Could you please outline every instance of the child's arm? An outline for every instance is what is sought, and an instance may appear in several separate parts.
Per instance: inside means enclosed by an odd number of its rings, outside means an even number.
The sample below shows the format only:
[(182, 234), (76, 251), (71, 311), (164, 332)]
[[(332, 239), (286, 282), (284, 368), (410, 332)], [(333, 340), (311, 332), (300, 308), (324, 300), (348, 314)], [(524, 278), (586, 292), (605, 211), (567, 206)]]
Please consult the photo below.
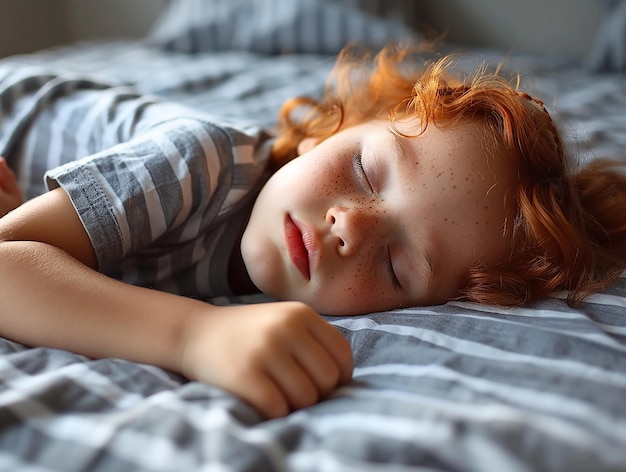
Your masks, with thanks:
[(0, 156), (0, 217), (4, 216), (8, 212), (18, 207), (22, 202), (22, 198), (15, 174), (13, 172), (8, 166), (4, 158)]
[(338, 331), (305, 305), (295, 302), (229, 307), (216, 307), (196, 300), (134, 286), (114, 280), (95, 271), (96, 259), (92, 246), (64, 190), (56, 189), (26, 203), (0, 220), (0, 335), (29, 345), (61, 348), (96, 358), (115, 357), (156, 365), (179, 372), (190, 378), (217, 385), (245, 399), (267, 417), (282, 416), (290, 410), (311, 405), (351, 378), (352, 367), (350, 346)]

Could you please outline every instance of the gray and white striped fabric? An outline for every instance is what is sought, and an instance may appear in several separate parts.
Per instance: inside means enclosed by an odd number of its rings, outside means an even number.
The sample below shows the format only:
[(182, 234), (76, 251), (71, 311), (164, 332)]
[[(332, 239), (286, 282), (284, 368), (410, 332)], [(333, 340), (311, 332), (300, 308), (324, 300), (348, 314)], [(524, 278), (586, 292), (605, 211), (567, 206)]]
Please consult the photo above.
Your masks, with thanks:
[[(155, 367), (113, 359), (93, 360), (63, 351), (28, 347), (0, 338), (0, 470), (48, 471), (436, 471), (533, 471), (602, 472), (626, 470), (626, 281), (624, 277), (603, 293), (594, 295), (575, 309), (566, 306), (564, 292), (531, 306), (508, 310), (456, 302), (440, 306), (398, 310), (346, 318), (327, 318), (351, 343), (355, 361), (354, 380), (315, 406), (273, 421), (263, 421), (252, 408), (221, 390), (185, 379)], [(107, 83), (132, 83), (137, 90), (162, 96), (231, 119), (252, 119), (271, 127), (280, 102), (296, 91), (318, 93), (331, 60), (321, 56), (293, 56), (269, 57), (237, 53), (187, 57), (128, 43), (85, 47), (16, 58), (4, 63), (29, 62), (86, 73), (96, 72)], [(622, 75), (595, 75), (576, 64), (530, 57), (512, 57), (508, 66), (523, 71), (531, 92), (547, 102), (552, 113), (570, 130), (568, 141), (585, 160), (604, 155), (623, 156), (626, 145), (626, 83)], [(487, 57), (498, 63), (500, 56), (476, 51), (476, 59)], [(237, 301), (259, 302), (263, 297)]]
[(269, 136), (258, 128), (237, 128), (221, 124), (184, 107), (163, 102), (154, 96), (145, 96), (126, 86), (113, 87), (69, 74), (56, 75), (31, 68), (8, 65), (0, 68), (0, 101), (2, 108), (0, 127), (0, 153), (17, 173), (28, 198), (40, 193), (44, 179), (49, 188), (62, 187), (69, 196), (93, 245), (100, 271), (128, 283), (201, 299), (230, 294), (227, 275), (228, 261), (258, 191), (264, 182), (270, 143)]

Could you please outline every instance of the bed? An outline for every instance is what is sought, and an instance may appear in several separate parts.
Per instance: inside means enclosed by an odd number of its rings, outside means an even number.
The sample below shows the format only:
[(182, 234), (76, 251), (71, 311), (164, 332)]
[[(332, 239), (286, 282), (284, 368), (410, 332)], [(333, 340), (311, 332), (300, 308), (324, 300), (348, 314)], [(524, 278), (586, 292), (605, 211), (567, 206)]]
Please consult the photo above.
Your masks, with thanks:
[[(567, 306), (565, 292), (522, 308), (502, 309), (461, 302), (348, 317), (326, 318), (351, 342), (355, 363), (354, 380), (315, 406), (266, 422), (253, 408), (218, 388), (188, 380), (156, 367), (114, 359), (95, 360), (63, 351), (30, 347), (0, 338), (0, 470), (5, 471), (335, 471), (487, 471), (510, 472), (551, 471), (626, 471), (626, 275), (602, 293), (593, 295), (574, 309)], [(293, 21), (293, 29), (272, 30), (262, 21), (245, 35), (223, 30), (226, 19), (193, 8), (194, 1), (173, 3), (145, 40), (80, 44), (2, 60), (83, 74), (107, 82), (127, 84), (146, 94), (158, 95), (206, 113), (273, 126), (277, 109), (284, 99), (301, 94), (319, 94), (336, 52), (332, 39), (295, 38), (304, 26), (296, 7), (305, 7), (305, 18), (317, 18), (321, 26), (335, 20), (351, 38), (358, 32), (374, 43), (412, 33), (394, 24), (394, 19), (351, 10), (356, 2), (336, 3), (330, 20), (310, 1), (293, 1), (283, 21)], [(626, 80), (606, 32), (591, 61), (538, 56), (509, 55), (505, 68), (522, 71), (527, 88), (546, 102), (551, 113), (568, 131), (567, 142), (582, 159), (626, 156)], [(261, 15), (243, 7), (245, 2), (232, 0), (230, 14), (242, 21)], [(500, 62), (505, 56), (497, 51), (474, 50), (469, 61)], [(255, 303), (265, 301), (260, 297), (216, 300), (220, 303)], [(274, 21), (284, 16), (275, 9)], [(337, 44), (347, 39), (339, 34)]]

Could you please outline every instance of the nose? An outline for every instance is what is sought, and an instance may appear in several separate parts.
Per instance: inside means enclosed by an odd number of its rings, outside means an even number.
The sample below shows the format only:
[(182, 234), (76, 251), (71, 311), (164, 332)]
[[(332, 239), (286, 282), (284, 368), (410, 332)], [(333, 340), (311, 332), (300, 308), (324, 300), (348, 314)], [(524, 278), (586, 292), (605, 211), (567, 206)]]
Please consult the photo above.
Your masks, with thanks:
[(369, 214), (361, 208), (350, 208), (339, 206), (333, 206), (327, 210), (326, 217), (326, 221), (330, 226), (330, 232), (337, 246), (338, 253), (343, 256), (349, 256), (355, 253), (366, 240), (366, 238), (372, 237), (376, 230), (376, 218)]

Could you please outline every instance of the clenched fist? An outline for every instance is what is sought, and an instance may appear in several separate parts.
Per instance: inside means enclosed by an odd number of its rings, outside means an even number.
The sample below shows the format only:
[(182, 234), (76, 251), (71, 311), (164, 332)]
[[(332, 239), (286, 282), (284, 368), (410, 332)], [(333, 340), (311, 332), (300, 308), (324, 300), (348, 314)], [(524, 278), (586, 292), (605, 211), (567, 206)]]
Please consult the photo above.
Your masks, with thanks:
[(352, 357), (349, 343), (336, 329), (305, 304), (298, 302), (278, 302), (262, 304), (222, 307), (212, 314), (191, 316), (188, 320), (182, 336), (181, 365), (180, 371), (189, 378), (206, 382), (221, 387), (246, 400), (268, 418), (284, 416), (291, 411), (313, 405), (340, 385), (350, 381), (353, 368)]

